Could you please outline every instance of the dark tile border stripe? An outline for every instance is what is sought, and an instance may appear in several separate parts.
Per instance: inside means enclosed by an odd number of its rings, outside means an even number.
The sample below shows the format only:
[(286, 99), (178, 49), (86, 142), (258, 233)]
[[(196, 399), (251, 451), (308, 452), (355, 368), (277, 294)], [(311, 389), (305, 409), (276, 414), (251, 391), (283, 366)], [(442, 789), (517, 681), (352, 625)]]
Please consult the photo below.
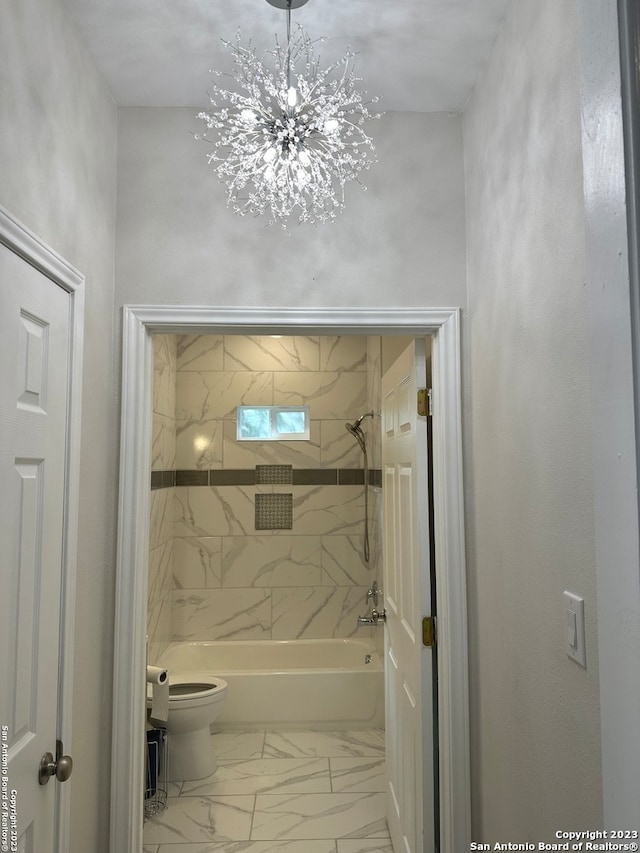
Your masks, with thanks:
[[(249, 469), (228, 469), (157, 471), (151, 471), (151, 490), (180, 486), (252, 486), (261, 484), (256, 482), (256, 468)], [(307, 469), (292, 469), (292, 484), (300, 486), (346, 485), (364, 485), (364, 473), (362, 469), (311, 468)], [(369, 480), (371, 486), (382, 487), (382, 469), (370, 469)]]
[(211, 469), (209, 473), (210, 479), (208, 484), (212, 486), (241, 485), (255, 485), (256, 481), (255, 468), (249, 469)]
[(151, 490), (153, 490), (172, 487), (176, 485), (176, 475), (177, 471), (151, 471)]
[(293, 485), (336, 485), (338, 481), (337, 478), (337, 469), (293, 469)]
[(206, 470), (178, 470), (176, 473), (176, 486), (205, 486), (209, 485), (209, 472)]
[[(364, 471), (361, 469), (340, 469), (338, 472), (338, 485), (364, 485)], [(371, 471), (370, 473), (370, 483), (371, 481)]]

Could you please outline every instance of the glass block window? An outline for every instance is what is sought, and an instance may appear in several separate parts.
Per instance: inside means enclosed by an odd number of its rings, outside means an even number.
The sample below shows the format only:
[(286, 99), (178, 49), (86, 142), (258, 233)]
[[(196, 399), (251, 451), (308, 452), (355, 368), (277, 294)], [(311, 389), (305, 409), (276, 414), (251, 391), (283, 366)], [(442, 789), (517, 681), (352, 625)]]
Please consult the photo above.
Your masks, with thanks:
[(237, 439), (245, 441), (310, 440), (310, 414), (309, 407), (261, 406), (263, 407), (239, 406), (237, 410)]

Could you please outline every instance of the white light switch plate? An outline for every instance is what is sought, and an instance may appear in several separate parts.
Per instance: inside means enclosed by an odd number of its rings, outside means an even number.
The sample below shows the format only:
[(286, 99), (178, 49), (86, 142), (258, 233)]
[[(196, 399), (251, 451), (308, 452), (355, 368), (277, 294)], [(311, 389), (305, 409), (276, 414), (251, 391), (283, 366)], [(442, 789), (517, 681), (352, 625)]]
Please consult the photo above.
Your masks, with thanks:
[(584, 606), (584, 601), (581, 597), (564, 590), (564, 599), (565, 621), (564, 629), (565, 633), (565, 645), (567, 655), (586, 669), (586, 652)]

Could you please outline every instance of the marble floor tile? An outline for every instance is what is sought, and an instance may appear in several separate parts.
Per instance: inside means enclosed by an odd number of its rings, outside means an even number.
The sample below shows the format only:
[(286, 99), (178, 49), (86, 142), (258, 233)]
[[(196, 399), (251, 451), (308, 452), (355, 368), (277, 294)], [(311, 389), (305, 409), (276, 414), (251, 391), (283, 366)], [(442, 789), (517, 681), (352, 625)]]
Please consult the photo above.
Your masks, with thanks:
[(350, 838), (365, 838), (386, 837), (388, 832), (385, 816), (385, 795), (380, 793), (342, 793), (338, 794), (263, 794), (257, 796), (250, 840)]
[(272, 757), (351, 757), (384, 756), (384, 732), (377, 729), (358, 731), (343, 731), (339, 732), (327, 731), (266, 732), (264, 755)]
[[(390, 838), (384, 839), (351, 839), (347, 840), (337, 839), (337, 847), (338, 853), (394, 853)], [(162, 853), (162, 847), (160, 852)]]
[(325, 758), (280, 759), (266, 758), (242, 761), (220, 762), (215, 773), (208, 779), (185, 782), (181, 792), (183, 796), (191, 796), (232, 795), (287, 792), (294, 793), (308, 793), (331, 792), (329, 769), (329, 760)]
[(329, 759), (330, 764), (332, 791), (337, 792), (382, 792), (386, 790), (385, 760), (381, 757), (352, 758), (333, 757)]
[(166, 810), (146, 822), (144, 828), (144, 843), (148, 845), (176, 842), (223, 842), (249, 839), (254, 802), (254, 796), (236, 796), (234, 797), (178, 797), (168, 798)]
[(265, 736), (265, 731), (222, 731), (213, 733), (213, 750), (219, 761), (228, 761), (226, 760), (262, 758)]
[(190, 844), (173, 844), (161, 845), (158, 849), (158, 853), (336, 853), (335, 841), (331, 839), (324, 840), (286, 841), (260, 841), (256, 842), (246, 841), (218, 843)]

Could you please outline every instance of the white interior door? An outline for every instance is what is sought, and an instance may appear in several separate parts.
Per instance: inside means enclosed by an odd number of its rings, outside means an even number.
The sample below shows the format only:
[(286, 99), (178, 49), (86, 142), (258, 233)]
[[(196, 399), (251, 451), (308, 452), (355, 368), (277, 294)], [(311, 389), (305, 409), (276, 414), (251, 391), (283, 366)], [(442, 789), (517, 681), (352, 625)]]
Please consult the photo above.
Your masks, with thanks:
[(387, 817), (395, 853), (431, 853), (434, 849), (433, 730), (432, 692), (432, 652), (422, 645), (422, 618), (431, 614), (429, 544), (427, 418), (417, 415), (417, 389), (426, 386), (426, 361), (424, 340), (416, 339), (382, 377), (382, 451), (384, 514), (384, 591), (387, 620), (385, 638), (387, 793)]
[(69, 379), (70, 295), (4, 245), (0, 245), (0, 536), (3, 566), (0, 595), (0, 721), (4, 757), (0, 809), (4, 828), (9, 832), (7, 849), (28, 853), (55, 853), (56, 779), (42, 786), (37, 779), (42, 755), (56, 752), (60, 628), (63, 551), (65, 465)]

